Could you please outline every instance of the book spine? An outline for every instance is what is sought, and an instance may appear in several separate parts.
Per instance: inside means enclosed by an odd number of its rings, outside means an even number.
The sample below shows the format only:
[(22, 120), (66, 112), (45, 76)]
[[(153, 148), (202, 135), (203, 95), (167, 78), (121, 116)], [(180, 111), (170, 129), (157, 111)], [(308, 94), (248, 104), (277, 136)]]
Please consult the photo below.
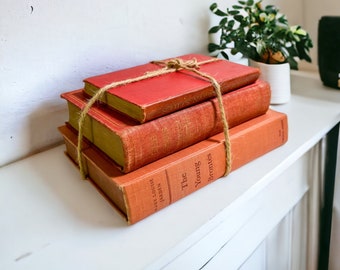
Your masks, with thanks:
[[(112, 172), (113, 166), (109, 159), (103, 158), (103, 153), (91, 147), (85, 150), (84, 154), (90, 178), (99, 186), (112, 201), (124, 202), (123, 210), (129, 223), (133, 224), (205, 186), (224, 175), (225, 169), (224, 135), (220, 133), (212, 137), (166, 157), (128, 174), (116, 174)], [(269, 110), (266, 114), (253, 119), (230, 130), (230, 136), (232, 151), (232, 171), (282, 145), (287, 141), (288, 131), (287, 115)], [(120, 190), (121, 194), (117, 195)]]
[[(212, 136), (222, 131), (223, 127), (221, 118), (216, 98), (212, 100), (190, 107), (141, 125), (136, 125), (114, 132), (116, 137), (120, 137), (123, 160), (123, 162), (116, 162), (122, 167), (122, 171), (126, 173), (133, 171), (152, 162)], [(223, 95), (223, 101), (228, 123), (230, 128), (263, 114), (268, 110), (270, 101), (270, 88), (268, 83), (263, 81), (259, 81), (253, 85), (242, 88)], [(93, 142), (98, 147), (116, 161), (115, 155), (119, 149), (113, 149), (109, 136), (112, 131), (106, 121), (112, 116), (107, 115), (102, 117), (97, 113), (91, 115), (90, 109), (90, 116), (96, 121), (87, 121), (84, 129), (87, 131), (84, 135)], [(77, 129), (77, 117), (79, 117), (79, 111), (70, 115), (70, 119), (75, 119), (72, 126)], [(104, 127), (110, 132), (102, 132)], [(80, 108), (83, 104), (75, 104)], [(105, 134), (105, 139), (101, 138)]]

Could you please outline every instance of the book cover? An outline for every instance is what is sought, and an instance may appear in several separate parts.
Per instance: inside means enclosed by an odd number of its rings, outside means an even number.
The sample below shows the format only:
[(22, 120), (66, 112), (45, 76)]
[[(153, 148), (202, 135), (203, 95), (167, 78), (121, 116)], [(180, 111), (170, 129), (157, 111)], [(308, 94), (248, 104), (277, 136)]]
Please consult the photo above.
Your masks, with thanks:
[[(117, 110), (131, 117), (141, 123), (148, 121), (198, 103), (211, 98), (215, 96), (214, 89), (210, 82), (187, 70), (180, 70), (174, 72), (144, 80), (109, 89), (105, 94), (102, 101)], [(259, 70), (253, 67), (242, 65), (221, 59), (212, 62), (200, 65), (199, 70), (214, 77), (221, 86), (221, 90), (222, 94), (249, 84), (255, 82), (259, 77)], [(109, 73), (91, 77), (84, 80), (84, 90), (87, 94), (92, 96), (99, 89), (111, 83), (138, 77), (148, 72), (164, 68), (158, 64), (150, 63), (146, 64)], [(190, 54), (179, 57), (184, 60), (197, 59), (198, 62), (217, 59), (211, 57), (198, 54)]]
[[(222, 132), (212, 137), (156, 161), (128, 174), (123, 174), (117, 169), (112, 160), (95, 146), (88, 144), (84, 150), (83, 154), (89, 179), (93, 182), (126, 219), (131, 224), (135, 223), (188, 195), (216, 180), (224, 175), (226, 165), (225, 163), (224, 136)], [(282, 145), (288, 140), (288, 120), (286, 115), (269, 109), (266, 114), (262, 115), (230, 129), (230, 138), (232, 153), (232, 171)], [(60, 130), (64, 137), (67, 152), (72, 159), (76, 161), (77, 134), (64, 125)]]
[[(83, 131), (83, 135), (103, 151), (118, 164), (123, 172), (129, 172), (139, 168), (147, 164), (209, 137), (223, 131), (223, 126), (217, 100), (217, 98), (195, 105), (143, 124), (140, 124), (130, 118), (118, 113), (107, 106), (95, 104), (90, 110), (85, 121)], [(229, 127), (235, 126), (252, 118), (263, 114), (268, 110), (270, 101), (270, 88), (268, 83), (263, 81), (258, 81), (250, 85), (223, 95), (223, 101)], [(81, 110), (85, 105), (87, 100), (83, 94), (82, 90), (76, 90), (60, 95), (67, 100), (69, 111), (69, 122), (74, 129), (78, 129), (78, 122)]]

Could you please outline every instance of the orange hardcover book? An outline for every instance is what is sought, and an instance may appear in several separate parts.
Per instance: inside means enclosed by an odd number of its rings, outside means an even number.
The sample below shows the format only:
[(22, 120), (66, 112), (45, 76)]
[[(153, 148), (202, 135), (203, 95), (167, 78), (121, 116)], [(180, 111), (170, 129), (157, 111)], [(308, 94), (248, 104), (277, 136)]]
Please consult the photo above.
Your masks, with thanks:
[[(128, 174), (121, 173), (110, 158), (89, 142), (83, 152), (83, 156), (88, 177), (120, 212), (131, 225), (188, 195), (223, 176), (226, 168), (225, 160), (224, 137), (222, 132), (206, 140), (200, 142), (166, 157), (156, 161)], [(230, 129), (230, 136), (232, 159), (232, 171), (251, 161), (284, 144), (288, 138), (288, 121), (286, 115), (269, 109), (266, 114), (262, 115)], [(76, 151), (77, 139), (77, 134), (66, 126), (62, 126), (60, 130), (64, 137), (67, 153), (75, 162), (77, 159)]]
[[(175, 72), (158, 76), (144, 80), (109, 89), (102, 100), (110, 106), (142, 123), (190, 106), (211, 98), (215, 96), (214, 89), (210, 82), (187, 70), (180, 70)], [(218, 61), (202, 64), (199, 67), (199, 71), (211, 75), (218, 81), (221, 86), (221, 92), (225, 93), (252, 83), (258, 79), (260, 74), (259, 70), (255, 68), (230, 62), (226, 60), (219, 59)], [(101, 88), (111, 83), (138, 77), (146, 73), (164, 68), (158, 64), (152, 63), (146, 64), (109, 73), (91, 77), (84, 80), (84, 91), (91, 96)], [(217, 59), (211, 57), (198, 54), (190, 54), (179, 57), (184, 60), (197, 59), (198, 62)]]
[[(122, 171), (126, 173), (137, 169), (145, 165), (209, 137), (223, 131), (223, 126), (216, 98), (184, 109), (143, 124), (140, 124), (130, 118), (123, 115), (111, 109), (103, 104), (95, 104), (90, 110), (84, 124), (84, 131), (83, 135), (103, 151), (119, 165)], [(263, 81), (258, 81), (250, 85), (228, 93), (223, 96), (223, 101), (230, 128), (250, 119), (265, 113), (268, 110), (270, 101), (270, 88), (268, 83)], [(87, 101), (82, 90), (76, 90), (60, 95), (67, 100), (69, 111), (69, 122), (74, 129), (78, 129), (78, 121), (81, 109), (84, 107)]]

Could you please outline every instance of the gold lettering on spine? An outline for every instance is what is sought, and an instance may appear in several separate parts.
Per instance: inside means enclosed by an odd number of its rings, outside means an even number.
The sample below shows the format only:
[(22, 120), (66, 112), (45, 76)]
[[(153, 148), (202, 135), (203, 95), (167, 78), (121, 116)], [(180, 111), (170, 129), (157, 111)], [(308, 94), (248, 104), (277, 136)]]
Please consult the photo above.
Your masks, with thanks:
[(158, 209), (158, 204), (156, 191), (155, 184), (153, 179), (150, 179), (149, 182), (151, 190), (151, 194), (153, 202), (154, 210), (157, 211)]
[(161, 203), (165, 202), (163, 189), (161, 183), (159, 183), (155, 184), (154, 179), (150, 179), (149, 182), (151, 190), (151, 194), (153, 203), (154, 211), (155, 211), (159, 210), (160, 206), (160, 202)]
[(201, 161), (197, 161), (199, 162), (195, 162), (195, 171), (196, 175), (195, 186), (196, 189), (201, 183)]
[(187, 175), (186, 173), (182, 173), (181, 189), (182, 191), (186, 188), (188, 187), (188, 180)]
[(213, 181), (214, 179), (214, 167), (212, 155), (210, 152), (207, 156), (208, 164), (208, 169), (209, 173), (208, 177), (208, 181)]
[(162, 183), (158, 183), (157, 188), (159, 201), (162, 202), (164, 202), (164, 197), (163, 190), (161, 184)]

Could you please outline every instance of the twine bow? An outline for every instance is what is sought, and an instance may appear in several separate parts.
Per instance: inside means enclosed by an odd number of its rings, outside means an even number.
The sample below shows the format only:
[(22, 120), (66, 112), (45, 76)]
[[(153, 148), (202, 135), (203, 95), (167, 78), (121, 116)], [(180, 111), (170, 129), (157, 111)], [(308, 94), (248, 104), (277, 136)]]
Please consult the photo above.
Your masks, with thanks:
[[(177, 70), (182, 69), (199, 69), (199, 65), (196, 59), (193, 59), (185, 61), (181, 59), (177, 58), (173, 59), (171, 59), (167, 61), (152, 61), (151, 63), (162, 65), (166, 66), (167, 69), (173, 69)], [(202, 62), (199, 64), (203, 64), (206, 62)], [(209, 62), (211, 61), (209, 60), (208, 60)]]
[(216, 61), (219, 59), (211, 59), (204, 61), (198, 63), (196, 59), (193, 59), (185, 61), (177, 58), (166, 61), (153, 61), (151, 62), (165, 67), (158, 70), (147, 72), (144, 75), (129, 79), (111, 83), (99, 89), (88, 102), (84, 108), (83, 108), (78, 121), (78, 135), (77, 156), (80, 172), (83, 179), (86, 178), (84, 167), (81, 157), (82, 150), (83, 130), (85, 119), (90, 109), (96, 101), (100, 100), (106, 91), (109, 89), (150, 78), (158, 76), (177, 71), (181, 69), (190, 71), (210, 81), (214, 88), (217, 98), (223, 124), (223, 130), (225, 138), (226, 171), (224, 175), (228, 175), (231, 170), (231, 146), (229, 136), (229, 128), (224, 108), (220, 86), (216, 79), (208, 74), (199, 71), (199, 66), (206, 63)]

